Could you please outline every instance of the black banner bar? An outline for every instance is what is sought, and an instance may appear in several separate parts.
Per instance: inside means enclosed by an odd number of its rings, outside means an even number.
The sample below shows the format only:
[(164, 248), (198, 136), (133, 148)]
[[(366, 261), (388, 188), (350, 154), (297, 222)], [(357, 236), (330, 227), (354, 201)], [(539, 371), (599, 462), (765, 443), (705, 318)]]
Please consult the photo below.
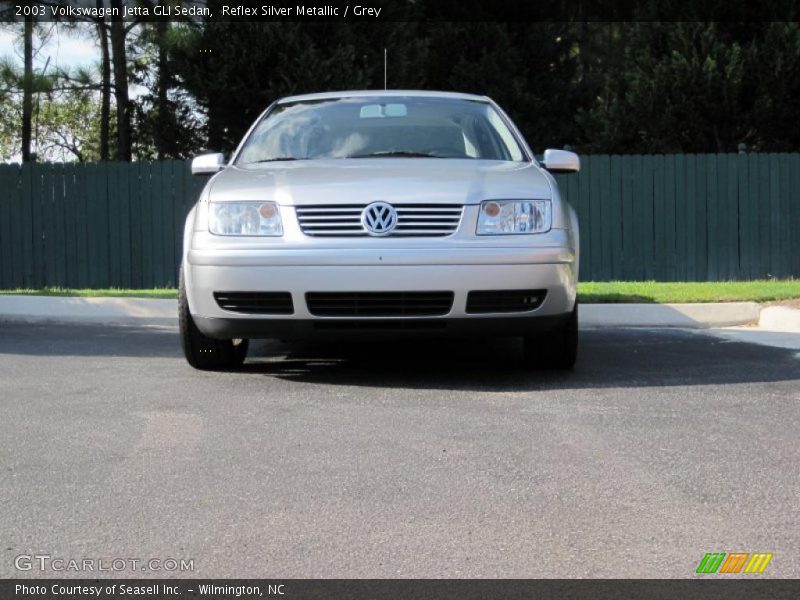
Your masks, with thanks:
[(0, 580), (0, 597), (4, 600), (75, 600), (92, 598), (98, 600), (125, 599), (154, 600), (171, 599), (248, 600), (262, 598), (316, 600), (602, 600), (653, 599), (700, 600), (768, 600), (797, 599), (800, 595), (800, 580), (779, 580), (732, 577), (728, 579), (653, 580), (332, 580), (183, 579), (179, 580), (46, 579), (32, 580)]
[(1, 0), (0, 5), (0, 21), (66, 21), (71, 22), (121, 19), (130, 22), (173, 21), (193, 22), (226, 21), (378, 23), (386, 22), (487, 21), (517, 22), (614, 21), (795, 21), (800, 17), (800, 0), (505, 0), (501, 2), (486, 0), (258, 0), (254, 1), (218, 0), (155, 0), (149, 1), (125, 0), (120, 13), (115, 13), (107, 2), (98, 7), (97, 0)]

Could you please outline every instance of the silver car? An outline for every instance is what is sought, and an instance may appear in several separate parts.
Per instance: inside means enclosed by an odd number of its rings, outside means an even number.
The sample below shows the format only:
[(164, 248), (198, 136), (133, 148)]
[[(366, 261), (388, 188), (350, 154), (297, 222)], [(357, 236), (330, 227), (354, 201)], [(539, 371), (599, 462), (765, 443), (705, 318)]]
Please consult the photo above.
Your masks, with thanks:
[(304, 339), (326, 336), (523, 336), (525, 362), (533, 367), (572, 368), (576, 358), (578, 328), (577, 285), (579, 241), (576, 213), (561, 197), (551, 172), (575, 172), (580, 168), (577, 155), (561, 150), (547, 150), (540, 164), (509, 117), (490, 98), (466, 94), (412, 91), (357, 91), (287, 97), (272, 104), (255, 122), (227, 164), (221, 154), (200, 155), (192, 163), (196, 175), (212, 175), (186, 221), (180, 283), (179, 310), (182, 345), (189, 364), (200, 369), (232, 369), (244, 363), (250, 338)]

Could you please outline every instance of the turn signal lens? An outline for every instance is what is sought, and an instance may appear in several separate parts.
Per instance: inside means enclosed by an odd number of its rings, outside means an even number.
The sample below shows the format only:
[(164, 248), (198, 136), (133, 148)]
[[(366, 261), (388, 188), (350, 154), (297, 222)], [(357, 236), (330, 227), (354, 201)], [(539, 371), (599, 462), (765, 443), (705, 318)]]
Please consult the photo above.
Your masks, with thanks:
[(500, 206), (495, 202), (489, 202), (484, 205), (484, 213), (489, 217), (495, 217), (499, 215), (500, 211)]
[(271, 219), (275, 216), (276, 212), (276, 208), (274, 204), (270, 203), (266, 203), (261, 205), (259, 209), (259, 213), (263, 219)]

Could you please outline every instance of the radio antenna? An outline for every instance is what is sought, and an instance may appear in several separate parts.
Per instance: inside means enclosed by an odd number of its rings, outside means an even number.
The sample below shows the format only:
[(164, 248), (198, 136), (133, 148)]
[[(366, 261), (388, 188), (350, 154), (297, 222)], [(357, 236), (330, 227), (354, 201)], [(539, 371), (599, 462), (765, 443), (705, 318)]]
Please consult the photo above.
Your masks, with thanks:
[(384, 90), (387, 90), (387, 50), (388, 49), (384, 48)]

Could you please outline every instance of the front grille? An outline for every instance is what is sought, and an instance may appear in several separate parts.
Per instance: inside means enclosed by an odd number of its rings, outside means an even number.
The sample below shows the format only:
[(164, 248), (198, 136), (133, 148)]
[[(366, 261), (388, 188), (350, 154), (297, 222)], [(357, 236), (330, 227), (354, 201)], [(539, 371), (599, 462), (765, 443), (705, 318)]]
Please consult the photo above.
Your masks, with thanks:
[[(397, 226), (387, 237), (439, 237), (453, 234), (458, 228), (463, 211), (463, 206), (446, 204), (402, 204), (393, 206), (397, 212)], [(366, 205), (315, 205), (296, 207), (296, 213), (302, 232), (307, 235), (318, 237), (365, 237), (370, 236), (361, 224), (361, 215)]]
[(278, 315), (286, 315), (294, 313), (292, 298), (290, 292), (215, 292), (214, 297), (217, 303), (222, 309), (234, 312), (253, 314)]
[(454, 292), (435, 292), (310, 292), (306, 294), (306, 301), (309, 312), (315, 316), (332, 317), (368, 317), (441, 316), (449, 313), (453, 303)]
[(546, 295), (546, 290), (488, 290), (486, 291), (472, 291), (468, 293), (466, 312), (471, 314), (488, 313), (525, 312), (538, 308), (542, 303)]

